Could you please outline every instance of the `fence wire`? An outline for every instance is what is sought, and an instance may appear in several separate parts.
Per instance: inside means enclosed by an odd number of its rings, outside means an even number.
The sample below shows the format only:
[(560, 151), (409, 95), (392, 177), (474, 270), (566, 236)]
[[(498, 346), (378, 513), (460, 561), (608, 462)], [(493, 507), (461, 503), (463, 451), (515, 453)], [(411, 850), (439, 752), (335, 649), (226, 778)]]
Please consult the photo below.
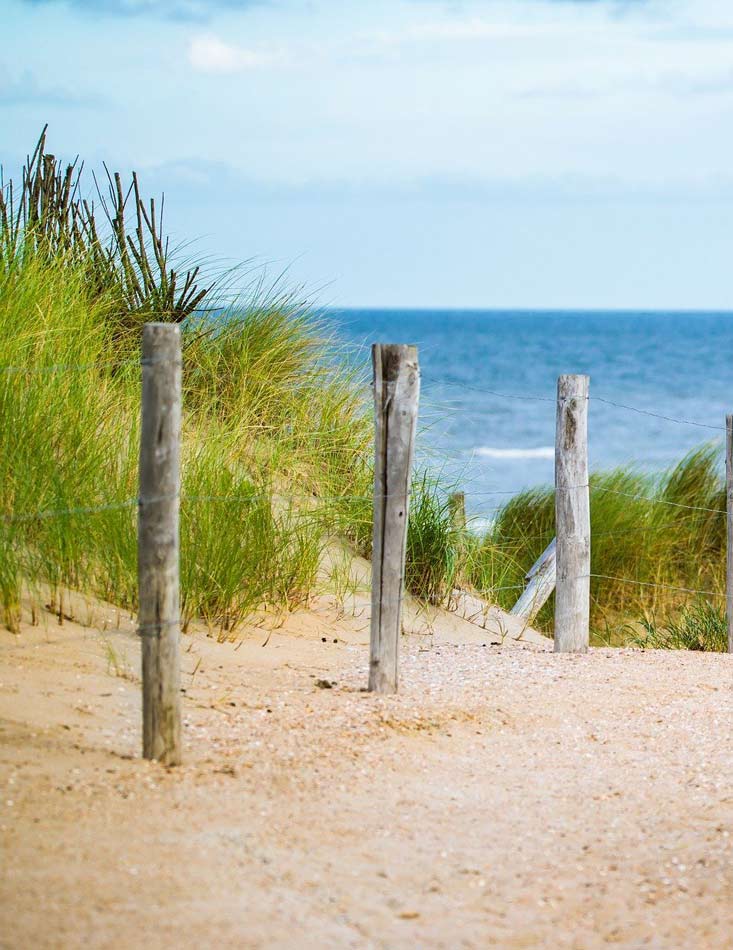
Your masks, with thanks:
[[(725, 431), (726, 427), (683, 418), (675, 417), (625, 403), (617, 402), (606, 397), (592, 394), (585, 397), (588, 402), (597, 402), (626, 411), (648, 416), (672, 423), (718, 431)], [(536, 394), (523, 394), (496, 390), (454, 381), (435, 379), (436, 384), (497, 397), (522, 401), (556, 402), (556, 397)], [(454, 408), (460, 411), (460, 406)]]
[(673, 417), (626, 404), (616, 402), (600, 396), (590, 395), (589, 400), (599, 402), (617, 408), (643, 415), (678, 424), (719, 431), (725, 431), (725, 426), (718, 426), (687, 419)]
[(597, 573), (591, 573), (588, 575), (581, 575), (580, 580), (586, 577), (609, 580), (621, 583), (626, 583), (646, 587), (663, 589), (695, 594), (721, 597), (726, 598), (726, 592), (706, 590), (686, 587), (656, 582), (647, 582), (634, 579)]
[[(54, 364), (37, 366), (30, 364), (0, 366), (0, 373), (17, 374), (21, 375), (79, 371), (96, 369), (149, 366), (171, 361), (169, 359), (144, 358), (142, 359), (112, 360), (75, 364)], [(585, 398), (589, 401), (596, 401), (612, 407), (682, 425), (692, 426), (717, 431), (725, 431), (725, 427), (688, 419), (675, 417), (610, 399), (604, 396), (591, 394)], [(433, 379), (437, 385), (508, 399), (523, 401), (556, 402), (556, 397), (537, 394), (529, 394), (501, 391), (453, 380)], [(181, 363), (177, 358), (173, 362)], [(298, 381), (299, 377), (294, 377), (294, 381)], [(422, 380), (427, 379), (422, 373)], [(454, 409), (460, 410), (461, 406)]]
[[(254, 504), (259, 502), (286, 501), (333, 504), (352, 502), (373, 503), (380, 495), (343, 495), (321, 496), (310, 494), (258, 493), (243, 495), (195, 495), (165, 496), (145, 499), (134, 497), (99, 504), (2, 515), (0, 521), (7, 523), (21, 523), (66, 516), (92, 515), (166, 501), (179, 497), (182, 502), (236, 504)], [(51, 374), (67, 372), (150, 366), (171, 360), (151, 359), (110, 360), (76, 364), (70, 363), (43, 365), (0, 365), (0, 373), (11, 375)], [(588, 488), (590, 492), (601, 492), (652, 505), (661, 505), (693, 512), (727, 515), (727, 509), (687, 504), (598, 485), (592, 483), (568, 487), (566, 491)], [(585, 398), (614, 408), (647, 416), (671, 423), (724, 432), (726, 427), (668, 415), (596, 395), (591, 395)], [(614, 575), (593, 572), (578, 579), (589, 578), (705, 596), (726, 597), (723, 592), (641, 580)], [(555, 403), (556, 399), (552, 396), (501, 391), (450, 380), (434, 380), (440, 385), (511, 400)], [(664, 531), (666, 526), (641, 525), (634, 527), (592, 532), (592, 538), (624, 535), (635, 532)], [(506, 543), (527, 543), (551, 539), (553, 529), (547, 528), (541, 533), (511, 537), (501, 536), (496, 539), (497, 546)], [(468, 595), (484, 597), (511, 590), (523, 590), (526, 584), (513, 584), (463, 592)], [(515, 490), (482, 490), (466, 493), (468, 497), (517, 496)], [(159, 631), (161, 626), (180, 624), (180, 620), (159, 622), (139, 629), (141, 636), (148, 630)], [(333, 429), (306, 433), (311, 436), (323, 436), (331, 433)], [(505, 511), (505, 506), (498, 505), (483, 512)], [(273, 430), (285, 428), (281, 426), (267, 426)], [(482, 516), (468, 519), (468, 523)]]

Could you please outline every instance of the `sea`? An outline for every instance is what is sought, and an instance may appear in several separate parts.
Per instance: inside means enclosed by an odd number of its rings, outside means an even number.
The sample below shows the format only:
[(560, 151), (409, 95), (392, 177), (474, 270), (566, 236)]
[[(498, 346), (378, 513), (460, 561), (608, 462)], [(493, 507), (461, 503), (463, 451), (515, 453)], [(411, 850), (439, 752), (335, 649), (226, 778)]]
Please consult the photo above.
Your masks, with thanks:
[(490, 522), (497, 505), (514, 492), (553, 483), (556, 382), (559, 374), (582, 373), (590, 375), (589, 448), (591, 471), (632, 465), (643, 471), (658, 472), (673, 465), (702, 443), (715, 442), (723, 465), (725, 415), (733, 412), (733, 312), (660, 312), (379, 309), (328, 310), (327, 317), (356, 361), (369, 368), (372, 342), (414, 343), (418, 345), (421, 370), (420, 422), (416, 457), (466, 493), (469, 513), (475, 519)]

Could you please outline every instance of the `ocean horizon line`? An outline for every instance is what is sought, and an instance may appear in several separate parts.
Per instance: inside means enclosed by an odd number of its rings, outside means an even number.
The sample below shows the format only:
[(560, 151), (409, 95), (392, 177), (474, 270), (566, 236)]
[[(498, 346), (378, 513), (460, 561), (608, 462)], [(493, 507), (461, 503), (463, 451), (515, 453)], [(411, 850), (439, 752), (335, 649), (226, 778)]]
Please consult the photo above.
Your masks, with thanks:
[(577, 307), (567, 308), (495, 307), (447, 307), (425, 306), (365, 306), (349, 305), (340, 306), (328, 305), (318, 309), (330, 313), (372, 313), (379, 314), (400, 312), (405, 313), (485, 314), (506, 315), (589, 315), (679, 316), (699, 315), (722, 316), (733, 316), (733, 307), (728, 309), (704, 308), (600, 308), (596, 307), (582, 308)]

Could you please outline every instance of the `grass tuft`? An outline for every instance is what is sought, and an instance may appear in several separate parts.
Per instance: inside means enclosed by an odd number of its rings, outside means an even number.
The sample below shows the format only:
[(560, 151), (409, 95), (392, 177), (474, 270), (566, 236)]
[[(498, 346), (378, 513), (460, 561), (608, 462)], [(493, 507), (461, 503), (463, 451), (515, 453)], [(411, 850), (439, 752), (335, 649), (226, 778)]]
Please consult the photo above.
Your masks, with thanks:
[[(591, 572), (621, 579), (591, 578), (591, 625), (597, 642), (623, 642), (628, 618), (650, 613), (663, 618), (678, 611), (692, 595), (668, 588), (677, 587), (724, 593), (725, 587), (725, 493), (720, 447), (711, 443), (695, 450), (669, 471), (653, 477), (629, 467), (591, 475)], [(524, 583), (524, 575), (554, 536), (554, 494), (551, 488), (523, 492), (513, 498), (499, 513), (493, 526), (474, 546), (467, 568), (467, 578), (477, 589), (488, 590)], [(551, 629), (555, 602), (551, 597), (534, 623), (542, 629)], [(496, 602), (509, 609), (517, 599), (519, 590), (496, 590)]]
[(711, 652), (727, 652), (727, 620), (724, 610), (706, 600), (695, 600), (684, 607), (677, 617), (668, 618), (664, 623), (658, 623), (654, 617), (644, 617), (639, 624), (640, 629), (630, 628), (629, 643), (635, 646), (651, 649), (678, 649)]

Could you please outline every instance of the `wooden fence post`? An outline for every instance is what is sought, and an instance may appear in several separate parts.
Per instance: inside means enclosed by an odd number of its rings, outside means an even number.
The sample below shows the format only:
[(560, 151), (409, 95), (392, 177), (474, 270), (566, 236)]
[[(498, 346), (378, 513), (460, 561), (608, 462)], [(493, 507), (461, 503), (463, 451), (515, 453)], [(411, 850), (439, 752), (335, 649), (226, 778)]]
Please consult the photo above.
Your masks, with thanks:
[(453, 528), (460, 533), (466, 531), (467, 527), (467, 522), (465, 492), (461, 491), (457, 491), (450, 494), (448, 498), (448, 508), (450, 515)]
[(143, 328), (142, 351), (142, 395), (139, 482), (138, 554), (139, 621), (142, 646), (143, 712), (143, 756), (170, 766), (180, 764), (181, 758), (180, 637), (179, 608), (179, 522), (181, 399), (181, 353), (180, 330), (176, 324), (148, 323)]
[(727, 558), (726, 581), (726, 605), (728, 636), (728, 654), (733, 653), (733, 415), (726, 415), (726, 478), (727, 522)]
[(586, 652), (589, 644), (590, 579), (590, 513), (587, 430), (589, 377), (584, 375), (563, 375), (558, 378), (555, 460), (556, 553), (556, 589), (554, 643), (555, 652)]
[(556, 539), (553, 539), (534, 564), (525, 577), (528, 584), (524, 591), (513, 607), (510, 613), (521, 618), (529, 624), (533, 621), (553, 592), (556, 582)]
[(413, 458), (420, 384), (417, 347), (393, 344), (373, 344), (372, 351), (374, 378), (375, 431), (374, 502), (369, 690), (384, 693), (396, 692), (398, 683), (398, 661), (412, 462)]

